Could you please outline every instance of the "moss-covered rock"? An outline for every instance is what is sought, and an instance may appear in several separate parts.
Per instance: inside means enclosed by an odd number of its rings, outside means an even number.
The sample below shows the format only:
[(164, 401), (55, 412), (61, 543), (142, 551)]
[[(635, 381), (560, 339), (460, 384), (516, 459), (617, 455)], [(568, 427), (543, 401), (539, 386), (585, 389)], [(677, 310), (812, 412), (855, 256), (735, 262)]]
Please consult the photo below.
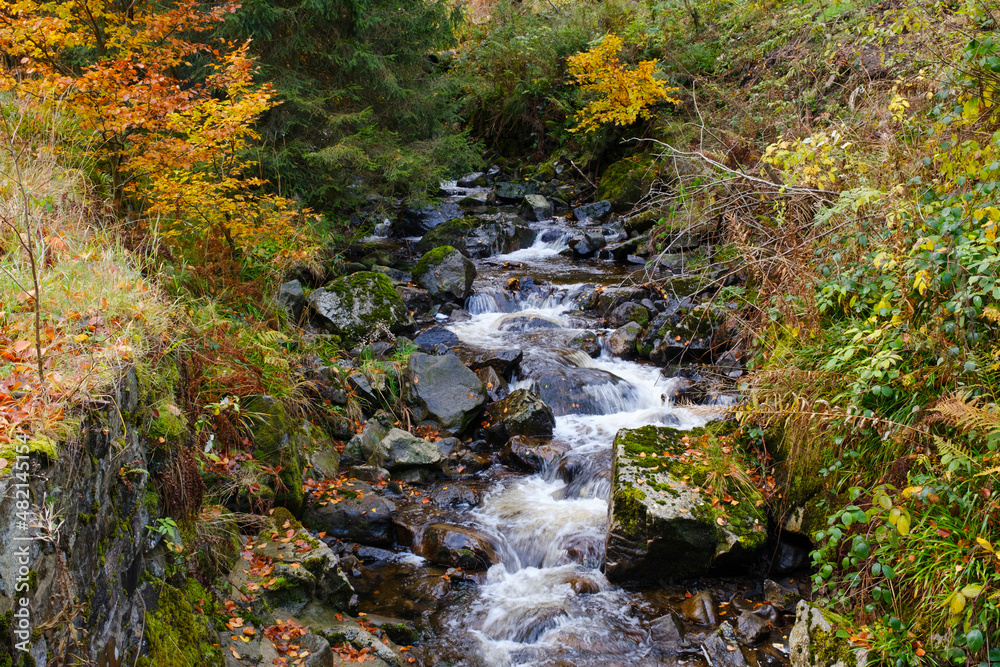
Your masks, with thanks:
[(457, 246), (459, 241), (477, 227), (481, 223), (477, 217), (468, 216), (445, 222), (429, 230), (415, 246), (418, 252), (426, 253), (435, 248), (448, 245)]
[(356, 343), (382, 326), (393, 333), (400, 333), (412, 328), (413, 320), (396, 291), (390, 278), (381, 273), (365, 271), (352, 274), (330, 282), (323, 288), (313, 291), (308, 298), (309, 309), (318, 325), (330, 333), (341, 336), (348, 344)]
[(725, 444), (702, 428), (687, 432), (665, 427), (646, 426), (638, 429), (622, 429), (615, 438), (612, 469), (612, 496), (607, 540), (606, 573), (612, 581), (641, 581), (733, 571), (746, 567), (766, 540), (766, 516), (761, 507), (763, 500), (759, 491), (750, 485), (732, 485), (724, 491), (719, 489), (733, 471), (745, 472), (747, 464), (733, 445)]
[(244, 404), (244, 410), (252, 415), (255, 420), (250, 430), (256, 458), (279, 471), (278, 478), (280, 482), (274, 490), (275, 494), (274, 499), (275, 503), (288, 508), (291, 512), (296, 513), (301, 509), (303, 501), (302, 484), (302, 471), (298, 441), (299, 424), (289, 417), (284, 407), (277, 399), (267, 396), (258, 396), (248, 399)]
[(427, 291), (432, 299), (438, 301), (462, 301), (471, 294), (472, 285), (477, 273), (475, 266), (470, 260), (452, 246), (442, 246), (429, 251), (422, 256), (412, 271), (413, 280)]
[(599, 200), (606, 200), (610, 202), (614, 210), (619, 212), (628, 210), (641, 200), (649, 191), (657, 175), (652, 159), (642, 156), (631, 156), (609, 165), (600, 178), (595, 198)]
[(215, 645), (217, 637), (208, 614), (198, 612), (194, 607), (199, 607), (210, 614), (211, 595), (196, 580), (190, 579), (182, 590), (165, 583), (159, 583), (159, 597), (155, 611), (147, 612), (144, 637), (148, 645), (148, 654), (139, 658), (137, 664), (149, 667), (188, 667), (192, 665), (219, 666), (224, 664), (221, 650)]
[(831, 616), (818, 607), (803, 600), (799, 602), (796, 608), (796, 620), (788, 639), (789, 652), (792, 667), (863, 667), (867, 662), (867, 649), (862, 648), (854, 649), (846, 637), (840, 637)]

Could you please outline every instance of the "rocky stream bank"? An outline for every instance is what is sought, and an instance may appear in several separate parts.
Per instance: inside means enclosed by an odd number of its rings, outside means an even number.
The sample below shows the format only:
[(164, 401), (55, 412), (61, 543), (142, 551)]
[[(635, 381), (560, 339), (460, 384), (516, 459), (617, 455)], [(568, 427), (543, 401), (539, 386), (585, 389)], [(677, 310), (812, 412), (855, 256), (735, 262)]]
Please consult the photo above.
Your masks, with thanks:
[[(180, 489), (157, 487), (148, 478), (157, 471), (145, 441), (183, 440), (186, 427), (173, 385), (129, 379), (109, 406), (96, 406), (75, 437), (73, 455), (32, 456), (33, 473), (76, 499), (65, 527), (79, 536), (67, 549), (36, 542), (32, 548), (33, 594), (42, 618), (31, 655), (37, 664), (56, 664), (61, 652), (85, 645), (84, 659), (99, 665), (335, 665), (361, 661), (376, 665), (826, 665), (849, 659), (824, 616), (808, 604), (807, 525), (778, 525), (762, 493), (763, 481), (751, 456), (741, 449), (720, 409), (737, 401), (743, 354), (722, 288), (732, 283), (714, 260), (713, 238), (682, 232), (653, 237), (650, 216), (623, 217), (624, 202), (605, 199), (572, 207), (572, 181), (554, 168), (550, 178), (514, 182), (495, 169), (443, 186), (441, 205), (402, 212), (358, 246), (332, 277), (301, 277), (283, 285), (278, 298), (298, 323), (317, 336), (337, 337), (351, 356), (302, 369), (321, 401), (344, 408), (339, 417), (313, 425), (265, 395), (243, 403), (255, 457), (273, 467), (275, 477), (252, 476), (239, 459), (216, 455), (200, 476), (239, 479), (224, 504), (241, 518), (272, 506), (257, 519), (205, 539), (182, 535), (157, 517)], [(201, 544), (223, 576), (216, 582), (183, 581), (171, 567), (173, 550), (183, 542)], [(5, 540), (13, 538), (17, 507), (12, 493), (0, 505)], [(10, 608), (16, 563), (4, 562), (3, 604)]]

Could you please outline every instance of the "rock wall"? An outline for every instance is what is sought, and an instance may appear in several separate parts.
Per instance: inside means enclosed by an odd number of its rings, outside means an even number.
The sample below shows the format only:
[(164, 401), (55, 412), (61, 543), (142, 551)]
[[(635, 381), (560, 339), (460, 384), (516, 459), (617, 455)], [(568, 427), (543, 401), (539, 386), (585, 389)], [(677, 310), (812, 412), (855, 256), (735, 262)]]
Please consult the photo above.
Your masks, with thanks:
[(0, 479), (0, 606), (6, 633), (0, 633), (0, 665), (38, 665), (78, 663), (117, 667), (134, 654), (141, 637), (145, 607), (157, 598), (142, 575), (163, 567), (154, 542), (146, 537), (145, 528), (157, 515), (158, 501), (147, 472), (150, 451), (143, 427), (159, 398), (142, 389), (134, 371), (127, 371), (104, 399), (84, 405), (80, 413), (66, 420), (67, 435), (58, 443), (40, 438), (20, 447), (28, 453), (14, 462), (14, 470)]

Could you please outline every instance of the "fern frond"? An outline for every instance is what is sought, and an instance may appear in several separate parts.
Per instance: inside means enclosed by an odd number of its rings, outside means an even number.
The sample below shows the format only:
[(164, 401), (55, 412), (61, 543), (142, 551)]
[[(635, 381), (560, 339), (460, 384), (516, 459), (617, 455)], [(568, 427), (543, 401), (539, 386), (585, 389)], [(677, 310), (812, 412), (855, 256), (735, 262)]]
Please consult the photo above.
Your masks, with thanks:
[(992, 405), (984, 407), (977, 405), (978, 399), (970, 398), (967, 393), (959, 393), (942, 400), (937, 403), (932, 410), (949, 423), (966, 431), (974, 430), (988, 432), (1000, 430), (1000, 415)]
[(973, 455), (971, 451), (960, 444), (947, 439), (942, 438), (938, 436), (934, 436), (934, 441), (941, 455), (950, 455), (956, 458), (973, 461)]

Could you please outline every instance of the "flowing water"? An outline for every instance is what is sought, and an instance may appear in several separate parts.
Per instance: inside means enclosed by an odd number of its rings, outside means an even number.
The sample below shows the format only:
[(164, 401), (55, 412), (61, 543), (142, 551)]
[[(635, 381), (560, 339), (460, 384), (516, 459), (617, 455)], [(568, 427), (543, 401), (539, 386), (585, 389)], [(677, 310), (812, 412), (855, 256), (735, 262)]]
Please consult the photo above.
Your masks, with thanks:
[[(489, 477), (483, 503), (463, 513), (462, 521), (489, 537), (501, 559), (484, 574), (455, 587), (433, 619), (436, 635), (415, 651), (424, 663), (476, 666), (705, 664), (700, 658), (664, 660), (656, 654), (647, 628), (649, 620), (669, 608), (653, 595), (628, 591), (609, 583), (602, 572), (609, 503), (612, 441), (618, 429), (656, 423), (686, 429), (703, 424), (708, 415), (669, 404), (670, 384), (654, 366), (617, 359), (604, 350), (594, 359), (569, 342), (584, 333), (605, 332), (599, 319), (577, 310), (576, 298), (596, 285), (616, 285), (625, 278), (621, 268), (609, 261), (572, 259), (558, 255), (573, 232), (566, 220), (557, 219), (532, 225), (540, 232), (533, 246), (479, 261), (474, 293), (465, 304), (469, 318), (447, 325), (466, 345), (487, 349), (520, 348), (525, 356), (510, 388), (533, 388), (552, 406), (557, 419), (552, 443), (566, 452), (534, 475), (499, 474)], [(512, 278), (519, 279), (519, 290), (504, 289)], [(683, 590), (664, 593), (682, 596)]]

